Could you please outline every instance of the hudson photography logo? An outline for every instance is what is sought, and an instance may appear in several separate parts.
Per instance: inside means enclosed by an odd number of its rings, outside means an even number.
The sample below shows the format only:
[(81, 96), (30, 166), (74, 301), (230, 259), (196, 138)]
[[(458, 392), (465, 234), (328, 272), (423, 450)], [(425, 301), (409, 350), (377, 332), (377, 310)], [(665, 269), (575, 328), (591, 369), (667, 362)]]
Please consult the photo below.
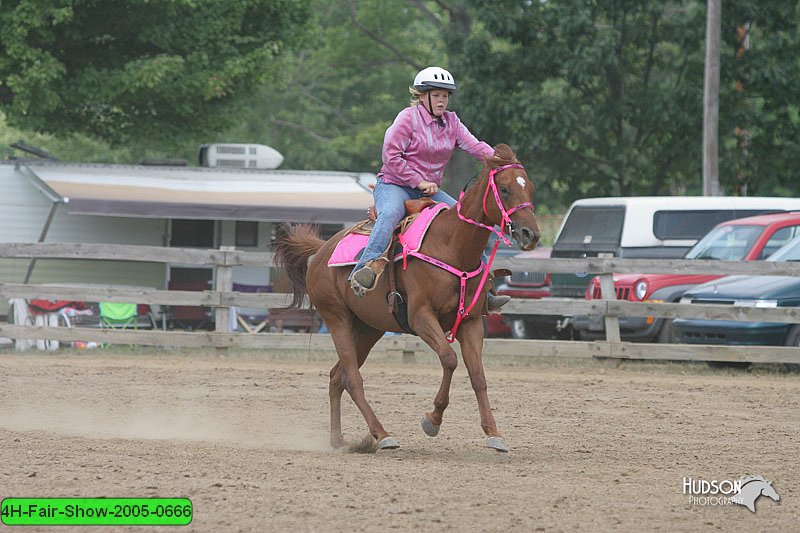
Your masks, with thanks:
[(747, 476), (734, 480), (729, 479), (717, 480), (696, 479), (691, 477), (684, 477), (682, 481), (683, 494), (688, 495), (690, 505), (741, 505), (747, 507), (751, 512), (755, 512), (756, 500), (763, 495), (777, 502), (781, 500), (771, 481), (759, 476)]

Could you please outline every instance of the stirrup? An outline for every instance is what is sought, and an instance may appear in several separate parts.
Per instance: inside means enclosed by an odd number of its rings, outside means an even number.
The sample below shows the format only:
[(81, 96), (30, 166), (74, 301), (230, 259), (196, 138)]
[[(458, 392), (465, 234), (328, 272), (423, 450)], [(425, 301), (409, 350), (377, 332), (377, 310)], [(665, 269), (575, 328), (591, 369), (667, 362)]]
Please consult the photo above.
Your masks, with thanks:
[(350, 285), (352, 289), (358, 297), (363, 297), (366, 293), (374, 288), (377, 277), (373, 270), (368, 266), (364, 266), (356, 272), (353, 275), (350, 281)]
[(368, 292), (374, 289), (377, 285), (377, 281), (383, 273), (389, 261), (386, 257), (382, 256), (366, 262), (364, 267), (355, 272), (351, 277), (350, 282), (351, 287), (358, 297), (362, 297)]
[(495, 295), (488, 291), (487, 296), (488, 299), (487, 304), (487, 308), (489, 312), (495, 312), (497, 311), (511, 300), (511, 297), (507, 295)]

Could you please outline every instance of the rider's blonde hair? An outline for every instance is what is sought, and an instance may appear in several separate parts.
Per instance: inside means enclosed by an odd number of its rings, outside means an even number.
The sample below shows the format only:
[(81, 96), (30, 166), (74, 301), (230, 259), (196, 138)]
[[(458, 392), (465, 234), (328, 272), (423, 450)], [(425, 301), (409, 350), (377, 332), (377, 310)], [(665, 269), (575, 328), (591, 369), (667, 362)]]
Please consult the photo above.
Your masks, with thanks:
[(420, 103), (422, 96), (428, 91), (422, 91), (418, 90), (413, 87), (409, 87), (409, 93), (411, 94), (410, 105), (412, 107)]
[[(412, 107), (419, 104), (421, 100), (423, 95), (430, 91), (421, 91), (413, 87), (409, 87), (409, 93), (411, 94), (410, 105)], [(451, 96), (453, 91), (448, 91)], [(432, 88), (434, 89), (429, 90), (436, 90), (436, 88)]]

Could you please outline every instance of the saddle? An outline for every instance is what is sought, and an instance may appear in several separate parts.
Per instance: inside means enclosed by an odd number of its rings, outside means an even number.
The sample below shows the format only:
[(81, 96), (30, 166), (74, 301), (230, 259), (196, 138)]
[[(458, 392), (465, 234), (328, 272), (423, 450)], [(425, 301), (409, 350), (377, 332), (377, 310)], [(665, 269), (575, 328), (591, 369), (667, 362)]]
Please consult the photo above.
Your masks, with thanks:
[[(395, 267), (386, 269), (386, 266), (405, 258), (408, 252), (418, 252), (428, 228), (436, 215), (447, 208), (446, 204), (438, 203), (428, 198), (405, 201), (406, 216), (398, 225), (387, 249), (382, 256), (372, 261), (375, 274), (379, 279), (384, 272), (388, 272), (389, 288), (387, 299), (389, 310), (403, 330), (411, 334), (415, 334), (409, 324), (404, 294), (397, 292)], [(340, 241), (331, 255), (327, 263), (329, 267), (351, 266), (357, 263), (360, 255), (367, 244), (377, 213), (372, 205), (369, 215), (371, 220), (362, 221), (351, 228)], [(495, 271), (489, 275), (489, 286), (491, 291), (496, 294), (493, 281), (495, 276), (510, 274), (510, 271)], [(481, 314), (488, 315), (485, 301)]]
[[(419, 199), (413, 199), (404, 201), (405, 212), (406, 216), (400, 222), (399, 227), (401, 232), (426, 208), (435, 205), (435, 201), (428, 197), (424, 197)], [(378, 212), (374, 204), (368, 208), (368, 220), (355, 225), (348, 233), (360, 233), (369, 235), (374, 224), (377, 219)]]
[[(403, 246), (418, 252), (426, 232), (434, 218), (448, 206), (443, 203), (438, 203), (428, 198), (404, 201), (406, 215), (399, 223), (388, 246), (383, 255), (369, 263), (379, 279), (386, 270), (386, 266), (403, 258)], [(366, 246), (377, 216), (374, 206), (371, 206), (369, 216), (370, 220), (359, 222), (348, 231), (336, 246), (327, 263), (329, 267), (351, 266), (357, 263)], [(390, 311), (404, 330), (413, 334), (408, 322), (404, 298), (396, 289), (394, 268), (388, 268), (390, 292), (386, 295)]]
[[(425, 233), (432, 220), (438, 213), (447, 208), (446, 204), (440, 204), (428, 198), (422, 198), (415, 200), (409, 200), (405, 202), (406, 216), (399, 224), (394, 236), (383, 255), (388, 257), (376, 260), (389, 263), (388, 253), (393, 247), (398, 235), (403, 233), (407, 233), (407, 240), (413, 241), (413, 249), (418, 250)], [(337, 245), (327, 263), (329, 267), (340, 266), (351, 266), (357, 263), (360, 256), (367, 243), (374, 224), (374, 220), (364, 220), (351, 227)], [(395, 253), (394, 260), (398, 260), (400, 256)], [(427, 207), (433, 208), (423, 214)], [(374, 211), (374, 205), (371, 209)]]

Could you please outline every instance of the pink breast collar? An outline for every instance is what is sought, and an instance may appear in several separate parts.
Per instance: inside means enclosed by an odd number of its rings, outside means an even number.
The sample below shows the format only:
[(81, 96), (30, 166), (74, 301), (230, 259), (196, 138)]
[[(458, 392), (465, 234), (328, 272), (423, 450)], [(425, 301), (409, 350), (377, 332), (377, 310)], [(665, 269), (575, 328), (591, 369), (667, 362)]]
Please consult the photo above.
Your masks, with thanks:
[[(403, 249), (403, 270), (407, 269), (407, 256), (410, 255), (449, 272), (460, 278), (459, 301), (459, 308), (455, 323), (446, 337), (446, 340), (450, 343), (454, 342), (456, 333), (461, 322), (472, 310), (475, 306), (480, 296), (489, 273), (489, 268), (494, 259), (496, 251), (500, 243), (496, 240), (489, 262), (485, 264), (482, 261), (478, 268), (470, 272), (460, 270), (444, 262), (418, 251), (408, 250), (404, 244)], [(480, 274), (483, 272), (479, 285), (468, 307), (465, 307), (466, 295), (466, 284), (468, 280)]]

